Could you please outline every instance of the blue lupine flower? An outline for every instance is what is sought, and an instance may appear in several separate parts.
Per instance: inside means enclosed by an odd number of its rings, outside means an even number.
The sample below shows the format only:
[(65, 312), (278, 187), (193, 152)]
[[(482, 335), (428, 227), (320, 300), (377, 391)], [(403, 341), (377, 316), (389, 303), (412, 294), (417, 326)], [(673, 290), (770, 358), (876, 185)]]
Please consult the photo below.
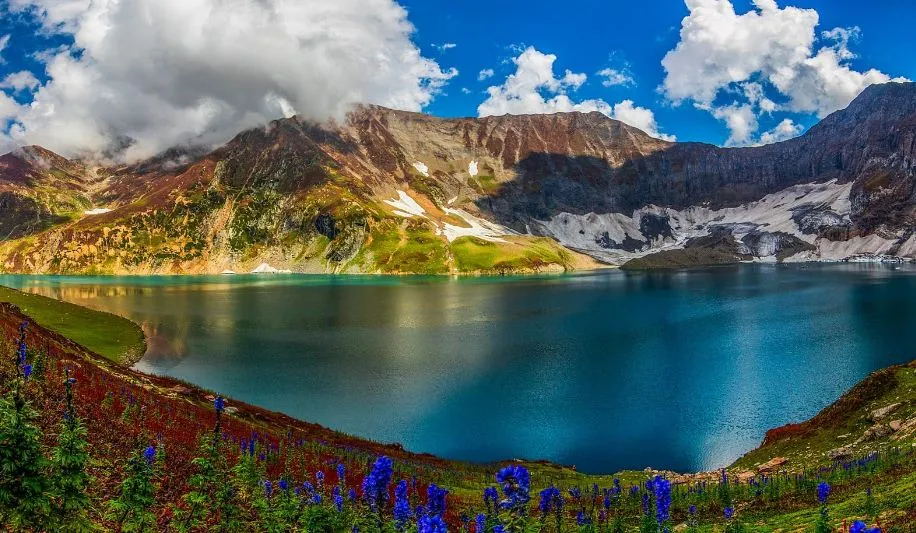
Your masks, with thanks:
[(217, 413), (222, 413), (225, 408), (225, 399), (221, 395), (217, 395), (214, 401), (214, 408)]
[(22, 369), (23, 373), (23, 377), (27, 380), (28, 380), (32, 372), (32, 368), (33, 368), (31, 364), (25, 364), (27, 365), (23, 365)]
[(656, 520), (660, 525), (666, 522), (670, 518), (671, 490), (670, 481), (659, 476), (655, 476), (653, 485), (656, 501)]
[(431, 515), (441, 516), (445, 512), (446, 506), (446, 497), (449, 491), (434, 484), (429, 484), (427, 491), (427, 501), (428, 513)]
[(256, 439), (252, 438), (249, 443), (248, 446), (248, 451), (250, 456), (254, 458), (255, 452), (255, 440)]
[(344, 484), (345, 480), (345, 466), (342, 464), (338, 464), (336, 469), (337, 473), (338, 481), (340, 484)]
[(317, 471), (315, 475), (317, 484), (319, 488), (320, 489), (323, 485), (323, 483), (325, 478), (325, 474), (321, 470)]
[(724, 515), (726, 520), (730, 520), (734, 517), (735, 509), (732, 507), (728, 507), (724, 509)]
[(313, 494), (312, 499), (312, 503), (316, 505), (321, 505), (323, 501), (323, 498), (321, 494), (317, 492)]
[(571, 497), (577, 501), (581, 499), (581, 492), (580, 487), (576, 486), (571, 488), (570, 489), (569, 487), (568, 492)]
[(348, 490), (348, 499), (352, 502), (356, 500), (356, 491), (353, 487)]
[(555, 509), (559, 510), (563, 504), (562, 496), (559, 489), (553, 486), (550, 486), (540, 492), (540, 499), (539, 508), (542, 513), (546, 515)]
[(881, 533), (880, 528), (868, 528), (864, 522), (856, 520), (850, 527), (849, 532), (852, 533)]
[(486, 516), (482, 513), (478, 513), (475, 519), (475, 533), (484, 533), (486, 528)]
[(408, 499), (408, 484), (406, 480), (401, 480), (397, 485), (395, 489), (395, 495), (394, 516), (396, 528), (401, 532), (405, 529), (410, 518), (411, 511)]
[(643, 493), (642, 498), (642, 510), (644, 515), (648, 515), (649, 513), (649, 497), (647, 493)]
[(388, 457), (382, 456), (376, 460), (370, 473), (364, 479), (362, 488), (364, 496), (373, 508), (374, 507), (388, 500), (388, 488), (392, 475), (392, 462)]
[(153, 446), (149, 446), (144, 450), (143, 455), (148, 464), (152, 465), (154, 461), (156, 452), (155, 448)]
[(530, 500), (530, 476), (528, 470), (524, 467), (520, 465), (511, 465), (504, 468), (497, 473), (496, 478), (497, 482), (501, 484), (506, 499), (501, 503), (504, 508), (511, 509), (516, 509), (524, 513), (524, 507)]
[(585, 515), (584, 511), (580, 510), (576, 516), (576, 522), (578, 526), (585, 526), (591, 523), (591, 519)]
[(490, 509), (492, 504), (496, 504), (498, 500), (498, 493), (496, 488), (492, 487), (486, 487), (483, 494), (484, 496), (484, 502), (488, 509)]
[(826, 504), (827, 499), (829, 495), (831, 487), (827, 482), (821, 482), (817, 488), (817, 495), (818, 501), (822, 504)]
[(268, 480), (264, 480), (263, 484), (265, 495), (266, 498), (270, 498), (272, 494), (273, 490), (273, 488), (272, 483)]
[(441, 516), (435, 515), (425, 515), (418, 522), (418, 533), (447, 533), (447, 527)]
[(334, 504), (338, 513), (342, 512), (344, 503), (344, 500), (340, 490), (340, 486), (336, 486), (333, 490), (333, 496)]
[(286, 479), (280, 479), (278, 483), (279, 488), (283, 491), (287, 491), (289, 487)]
[(504, 533), (504, 529), (502, 525), (496, 524), (493, 529), (493, 533)]
[(691, 515), (695, 515), (697, 510), (697, 509), (695, 505), (690, 505), (688, 509), (689, 514)]

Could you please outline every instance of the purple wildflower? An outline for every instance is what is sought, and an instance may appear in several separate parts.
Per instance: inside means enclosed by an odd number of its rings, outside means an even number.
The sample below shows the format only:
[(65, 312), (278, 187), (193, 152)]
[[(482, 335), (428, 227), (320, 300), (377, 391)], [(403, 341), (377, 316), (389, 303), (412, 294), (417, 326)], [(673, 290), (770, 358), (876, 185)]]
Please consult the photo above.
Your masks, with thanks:
[(155, 448), (151, 445), (144, 450), (143, 455), (148, 464), (152, 465), (155, 459), (156, 452)]
[(418, 522), (418, 533), (447, 533), (447, 527), (441, 516), (435, 515), (425, 515)]
[(397, 485), (395, 489), (395, 495), (394, 516), (396, 529), (401, 532), (405, 529), (410, 518), (411, 511), (408, 499), (408, 484), (406, 480), (401, 480)]
[(501, 485), (506, 498), (501, 504), (504, 508), (511, 509), (515, 509), (524, 512), (524, 507), (530, 500), (530, 476), (528, 470), (524, 467), (520, 465), (510, 465), (499, 471), (496, 476), (496, 481)]

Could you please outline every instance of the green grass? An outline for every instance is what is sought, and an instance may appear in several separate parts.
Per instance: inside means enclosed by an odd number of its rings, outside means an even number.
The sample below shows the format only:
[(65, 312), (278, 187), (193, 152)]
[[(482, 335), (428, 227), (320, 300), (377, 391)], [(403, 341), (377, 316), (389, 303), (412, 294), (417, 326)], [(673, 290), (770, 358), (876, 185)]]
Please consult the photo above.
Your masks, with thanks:
[(471, 185), (479, 192), (483, 194), (492, 194), (499, 191), (501, 185), (493, 175), (479, 175), (471, 181)]
[(41, 296), (26, 293), (0, 286), (0, 302), (7, 302), (16, 305), (27, 315), (42, 326), (74, 341), (86, 348), (115, 362), (124, 364), (136, 361), (145, 351), (145, 340), (141, 328), (130, 320), (111, 314)]
[(541, 238), (533, 239), (523, 242), (494, 243), (473, 237), (462, 237), (454, 241), (451, 246), (458, 270), (464, 272), (504, 273), (541, 270), (550, 265), (565, 266), (569, 264), (569, 255), (549, 239)]
[(384, 220), (373, 229), (371, 234), (372, 238), (365, 250), (370, 254), (375, 268), (384, 273), (401, 274), (405, 273), (434, 275), (448, 272), (448, 253), (445, 242), (442, 237), (435, 235), (433, 228), (427, 222), (410, 220), (403, 223), (403, 227), (392, 220)]

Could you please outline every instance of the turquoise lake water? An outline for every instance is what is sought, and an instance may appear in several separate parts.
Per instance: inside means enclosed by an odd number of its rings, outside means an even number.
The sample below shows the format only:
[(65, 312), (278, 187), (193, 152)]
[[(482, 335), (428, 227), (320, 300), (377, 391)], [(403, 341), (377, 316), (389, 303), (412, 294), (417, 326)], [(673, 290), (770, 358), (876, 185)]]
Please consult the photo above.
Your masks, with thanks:
[(685, 471), (722, 467), (757, 445), (767, 429), (812, 416), (873, 370), (916, 358), (911, 328), (916, 324), (916, 268), (873, 265), (747, 265), (653, 274), (613, 272), (534, 278), (413, 278), (300, 276), (178, 277), (56, 277), (0, 276), (2, 284), (121, 314), (140, 323), (150, 338), (149, 350), (137, 369), (184, 379), (244, 401), (380, 442), (399, 442), (408, 449), (460, 460), (489, 461), (511, 458), (549, 459), (595, 473), (650, 466)]

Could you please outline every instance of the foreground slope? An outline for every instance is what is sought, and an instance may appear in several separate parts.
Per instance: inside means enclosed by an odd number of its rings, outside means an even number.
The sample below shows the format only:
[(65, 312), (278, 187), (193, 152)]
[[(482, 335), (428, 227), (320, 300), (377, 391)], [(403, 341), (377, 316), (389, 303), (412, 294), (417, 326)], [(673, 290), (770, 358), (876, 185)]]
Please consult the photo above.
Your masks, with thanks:
[[(588, 476), (558, 465), (514, 461), (531, 471), (530, 524), (534, 530), (555, 531), (555, 516), (535, 510), (538, 490), (558, 486), (565, 505), (560, 515), (562, 531), (581, 531), (577, 522), (588, 519), (605, 530), (636, 531), (642, 521), (642, 495), (650, 498), (654, 519), (655, 492), (646, 484), (660, 474), (672, 483), (669, 526), (674, 530), (721, 532), (727, 523), (741, 523), (750, 531), (810, 531), (819, 514), (816, 490), (819, 483), (829, 483), (832, 489), (826, 508), (832, 528), (861, 519), (888, 532), (907, 531), (916, 521), (916, 454), (916, 362), (876, 372), (810, 421), (770, 431), (763, 445), (727, 468), (728, 484), (721, 483), (722, 473), (622, 472), (614, 476)], [(129, 455), (152, 444), (158, 452), (153, 511), (161, 531), (178, 528), (189, 476), (199, 472), (193, 463), (199, 436), (213, 435), (212, 394), (185, 383), (130, 371), (37, 324), (9, 304), (0, 304), (0, 327), (4, 339), (12, 339), (23, 320), (28, 321), (29, 363), (36, 366), (24, 389), (28, 400), (40, 411), (39, 424), (47, 441), (55, 439), (63, 401), (64, 370), (77, 378), (74, 388), (78, 415), (87, 423), (91, 460), (91, 519), (109, 530), (117, 527), (104, 513), (106, 503), (118, 493)], [(281, 479), (298, 488), (303, 480), (314, 482), (319, 471), (327, 475), (323, 503), (302, 501), (304, 513), (327, 513), (337, 521), (359, 520), (364, 531), (374, 531), (374, 520), (367, 522), (363, 503), (346, 501), (343, 514), (335, 510), (330, 488), (338, 483), (336, 465), (344, 464), (346, 487), (359, 487), (367, 467), (379, 454), (393, 458), (393, 479), (418, 479), (411, 491), (411, 505), (428, 505), (425, 486), (433, 482), (450, 490), (445, 518), (451, 530), (460, 530), (463, 516), (488, 515), (488, 529), (507, 515), (483, 504), (482, 489), (495, 485), (493, 475), (502, 465), (471, 465), (410, 453), (395, 445), (381, 445), (342, 434), (229, 399), (220, 432), (230, 462), (242, 462), (250, 443), (254, 443), (255, 484), (271, 481), (279, 488)], [(257, 499), (266, 489), (241, 494), (246, 531), (266, 530), (285, 499), (281, 491), (266, 500)], [(1, 393), (8, 394), (15, 381), (11, 356), (0, 360)], [(390, 503), (383, 507), (381, 520), (391, 521)], [(43, 307), (52, 318), (56, 301), (48, 300)], [(736, 509), (730, 522), (723, 519), (724, 508)], [(593, 498), (592, 487), (607, 487)], [(349, 524), (336, 530), (351, 531)]]
[[(698, 143), (669, 143), (596, 112), (448, 119), (369, 106), (357, 107), (342, 124), (318, 124), (296, 117), (244, 132), (216, 151), (178, 147), (147, 161), (116, 167), (99, 167), (54, 156), (35, 148), (5, 156), (0, 174), (0, 200), (15, 207), (1, 212), (0, 266), (8, 272), (216, 273), (225, 270), (250, 271), (266, 262), (274, 268), (305, 272), (496, 273), (587, 268), (598, 262), (618, 264), (662, 251), (692, 249), (673, 258), (673, 264), (751, 260), (796, 261), (916, 256), (913, 195), (916, 169), (916, 83), (891, 83), (869, 87), (846, 108), (827, 117), (799, 138), (761, 147), (724, 148)], [(666, 265), (668, 257), (644, 262), (644, 266)]]

